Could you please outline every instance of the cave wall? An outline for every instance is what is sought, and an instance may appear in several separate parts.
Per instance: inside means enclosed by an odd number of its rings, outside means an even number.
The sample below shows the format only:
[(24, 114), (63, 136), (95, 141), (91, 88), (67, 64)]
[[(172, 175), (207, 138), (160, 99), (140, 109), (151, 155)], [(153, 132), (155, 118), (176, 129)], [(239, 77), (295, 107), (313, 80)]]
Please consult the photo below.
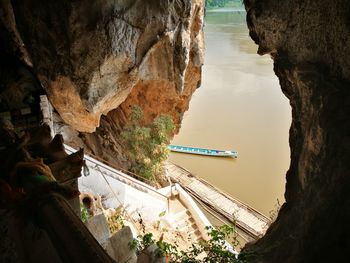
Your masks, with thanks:
[[(0, 77), (9, 76), (8, 72), (15, 59), (22, 67), (29, 68), (39, 87), (34, 88), (31, 83), (25, 82), (26, 93), (17, 98), (18, 104), (34, 90), (37, 94), (44, 90), (55, 109), (56, 132), (63, 134), (66, 143), (76, 147), (84, 147), (89, 153), (94, 154), (120, 167), (129, 168), (130, 164), (125, 157), (123, 143), (119, 136), (121, 128), (128, 123), (132, 105), (138, 104), (144, 111), (144, 124), (149, 123), (161, 113), (170, 115), (179, 129), (183, 113), (187, 110), (192, 93), (199, 87), (204, 54), (203, 20), (204, 14), (204, 0), (161, 0), (137, 1), (123, 0), (110, 1), (100, 0), (92, 1), (84, 0), (74, 1), (0, 0), (0, 48), (1, 64)], [(15, 80), (7, 80), (0, 94), (1, 106), (8, 96), (4, 93), (12, 94), (17, 90), (25, 89)], [(15, 76), (19, 66), (14, 65), (12, 72)]]
[[(89, 151), (109, 160), (125, 161), (117, 131), (127, 122), (131, 105), (140, 104), (145, 111), (145, 122), (149, 122), (161, 112), (171, 115), (178, 125), (193, 92), (200, 84), (200, 69), (203, 62), (203, 0), (158, 0), (74, 1), (0, 0), (0, 65), (1, 93), (20, 87), (28, 93), (39, 92), (43, 87), (62, 120), (72, 128), (72, 143), (87, 146)], [(350, 161), (350, 96), (349, 92), (350, 72), (350, 2), (346, 0), (284, 0), (244, 0), (247, 11), (247, 22), (252, 39), (259, 45), (258, 54), (271, 54), (274, 60), (274, 70), (279, 78), (282, 90), (289, 99), (292, 109), (292, 123), (290, 131), (291, 165), (286, 177), (286, 202), (283, 206), (276, 221), (261, 240), (247, 246), (243, 251), (253, 255), (249, 262), (346, 262), (346, 254), (350, 247)], [(12, 96), (18, 105), (29, 98)], [(18, 75), (23, 75), (26, 81), (18, 80)], [(83, 133), (93, 131), (100, 125), (95, 134)]]
[[(131, 110), (133, 105), (138, 105), (142, 108), (144, 115), (142, 124), (146, 125), (153, 121), (161, 113), (171, 116), (176, 126), (176, 131), (179, 130), (184, 112), (188, 110), (190, 100), (193, 93), (200, 85), (201, 79), (201, 68), (203, 61), (204, 49), (203, 26), (204, 6), (201, 0), (192, 1), (191, 17), (186, 18), (185, 23), (188, 23), (188, 31), (182, 32), (181, 40), (179, 35), (175, 38), (171, 36), (160, 39), (148, 52), (139, 68), (140, 73), (140, 77), (124, 102), (116, 109), (109, 112), (106, 116), (102, 116), (100, 126), (97, 128), (95, 133), (79, 133), (79, 139), (75, 136), (67, 136), (67, 141), (70, 141), (72, 145), (83, 146), (91, 153), (102, 158), (115, 166), (129, 169), (131, 164), (125, 157), (123, 141), (120, 137), (120, 132), (125, 125), (130, 121)], [(178, 65), (179, 62), (185, 69), (183, 74), (179, 74), (179, 69), (173, 65)], [(184, 42), (188, 43), (184, 47), (178, 44)], [(182, 85), (181, 91), (177, 88)]]
[(286, 176), (285, 204), (281, 208), (278, 218), (262, 239), (253, 244), (247, 245), (244, 251), (253, 255), (249, 262), (267, 262), (271, 263), (290, 262), (349, 262), (347, 254), (350, 247), (350, 161), (350, 23), (350, 2), (346, 0), (329, 1), (325, 0), (314, 1), (310, 0), (301, 1), (289, 0), (284, 1), (272, 0), (246, 0), (247, 20), (251, 38), (258, 44), (259, 55), (270, 54), (274, 60), (274, 70), (279, 79), (283, 93), (289, 98), (292, 109), (292, 122), (290, 130), (291, 164)]
[[(161, 94), (170, 93), (167, 98), (180, 99), (199, 86), (200, 68), (203, 63), (203, 35), (202, 31), (204, 7), (201, 0), (182, 0), (170, 1), (152, 0), (148, 1), (136, 0), (119, 0), (115, 1), (103, 0), (90, 1), (86, 0), (73, 1), (1, 0), (2, 39), (8, 44), (4, 49), (7, 53), (11, 53), (33, 68), (54, 107), (64, 122), (75, 130), (82, 132), (93, 132), (99, 126), (101, 117), (119, 106), (128, 96), (133, 89), (148, 89), (152, 86), (158, 86)], [(187, 87), (186, 77), (190, 73), (195, 80), (194, 87)], [(185, 107), (170, 110), (175, 117), (174, 111), (182, 112)], [(163, 110), (157, 109), (156, 115)]]

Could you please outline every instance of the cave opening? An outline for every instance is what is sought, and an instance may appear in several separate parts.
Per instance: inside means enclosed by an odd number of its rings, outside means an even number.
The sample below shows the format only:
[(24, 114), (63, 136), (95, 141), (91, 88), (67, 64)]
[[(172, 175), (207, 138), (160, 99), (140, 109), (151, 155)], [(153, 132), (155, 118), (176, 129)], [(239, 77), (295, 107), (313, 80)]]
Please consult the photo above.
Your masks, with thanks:
[[(282, 96), (268, 56), (260, 58), (255, 54), (257, 47), (249, 48), (250, 41), (246, 28), (243, 37), (230, 32), (248, 24), (250, 37), (259, 45), (258, 54), (272, 54), (274, 58), (274, 70), (279, 79), (283, 92), (289, 99), (293, 115), (289, 139), (291, 150), (290, 168), (287, 174), (285, 201), (276, 220), (262, 239), (244, 249), (257, 257), (250, 262), (346, 262), (348, 258), (350, 225), (349, 134), (350, 99), (349, 90), (350, 47), (349, 18), (350, 2), (345, 0), (325, 1), (261, 1), (244, 0), (248, 14), (235, 12), (237, 20), (230, 24), (224, 23), (228, 12), (207, 15), (206, 34), (218, 47), (213, 54), (208, 44), (203, 86), (194, 96), (190, 110), (185, 117), (182, 132), (187, 129), (191, 136), (184, 138), (183, 144), (209, 147), (232, 148), (240, 152), (240, 157), (233, 161), (223, 160), (216, 169), (211, 158), (201, 165), (196, 156), (190, 161), (208, 172), (208, 181), (218, 178), (222, 179), (220, 188), (236, 195), (241, 190), (238, 198), (254, 206), (254, 199), (265, 204), (267, 199), (271, 200), (269, 207), (260, 208), (266, 215), (275, 203), (277, 192), (284, 193), (284, 175), (288, 168), (288, 160), (277, 173), (265, 170), (266, 166), (276, 168), (284, 162), (276, 158), (284, 155), (289, 161), (288, 130), (290, 123), (290, 110), (287, 99)], [(125, 1), (116, 9), (108, 3), (100, 3), (92, 8), (85, 1), (56, 3), (29, 1), (1, 1), (0, 23), (0, 93), (9, 91), (10, 101), (0, 98), (0, 105), (4, 128), (12, 119), (17, 121), (20, 128), (38, 124), (39, 117), (29, 104), (36, 103), (45, 90), (57, 111), (72, 128), (71, 132), (76, 143), (104, 159), (129, 165), (115, 131), (127, 122), (128, 106), (141, 103), (150, 121), (160, 111), (165, 111), (175, 118), (177, 126), (193, 92), (199, 86), (203, 61), (201, 12), (203, 1), (191, 1), (192, 7), (184, 1)], [(4, 132), (1, 143), (2, 156), (10, 161), (2, 162), (1, 201), (3, 208), (22, 200), (23, 189), (10, 189), (12, 170), (16, 171), (16, 155), (27, 161), (35, 161), (36, 170), (55, 162), (55, 172), (61, 175), (67, 172), (62, 167), (61, 159), (72, 158), (76, 165), (73, 170), (79, 173), (82, 166), (82, 150), (77, 158), (67, 157), (61, 145), (50, 143), (48, 131), (44, 126), (44, 132), (32, 137), (34, 142), (25, 137), (19, 137), (11, 131)], [(49, 205), (40, 206), (35, 218), (48, 219), (40, 222), (56, 240), (66, 240), (65, 233), (74, 233), (83, 244), (88, 233), (81, 235), (72, 228), (81, 224), (67, 205), (60, 206), (55, 195)], [(48, 188), (41, 188), (42, 192), (53, 190), (75, 198), (77, 193), (50, 183)], [(88, 260), (97, 253), (88, 254), (91, 246), (85, 246), (86, 251), (71, 249), (72, 255), (85, 256)], [(283, 136), (276, 134), (275, 124), (281, 124), (278, 116), (286, 115)], [(208, 67), (225, 69), (213, 73), (208, 88), (204, 88)], [(279, 187), (273, 188), (266, 178), (273, 174), (282, 180)], [(238, 169), (243, 164), (251, 170), (243, 175), (245, 181), (237, 180)], [(39, 183), (51, 178), (36, 177), (35, 168), (30, 175)], [(255, 196), (248, 196), (247, 186), (256, 186)], [(273, 80), (275, 88), (273, 93), (263, 79)], [(285, 150), (266, 150), (271, 146), (283, 145)], [(90, 235), (90, 242), (104, 255), (103, 251)], [(257, 99), (252, 104), (237, 94)], [(198, 124), (191, 120), (191, 114), (198, 113)], [(31, 191), (33, 184), (24, 180), (26, 190)], [(79, 132), (92, 132), (98, 126), (98, 136)], [(215, 131), (213, 137), (203, 135), (204, 131)], [(39, 142), (36, 148), (41, 153), (34, 153), (32, 145)], [(202, 175), (187, 164), (188, 159), (182, 165)], [(284, 111), (278, 106), (284, 98), (285, 104)], [(101, 115), (115, 108), (121, 106), (100, 119)], [(226, 173), (228, 165), (237, 171)], [(21, 90), (29, 93), (23, 96), (17, 96)], [(10, 104), (16, 109), (20, 107), (21, 111), (11, 111)], [(22, 217), (17, 216), (9, 219), (13, 222)], [(64, 242), (57, 242), (57, 247), (61, 249)], [(121, 83), (118, 89), (114, 89), (114, 83)], [(237, 72), (243, 73), (244, 78), (237, 77)], [(60, 136), (56, 140), (62, 144), (63, 140)], [(200, 99), (206, 92), (207, 100)], [(219, 59), (210, 62), (210, 56)], [(58, 213), (65, 215), (60, 221)], [(31, 253), (21, 253), (21, 258)], [(85, 16), (87, 9), (92, 16)], [(181, 133), (174, 140), (181, 140)], [(6, 63), (10, 55), (12, 63)], [(130, 37), (124, 39), (125, 31)]]
[[(226, 160), (174, 154), (170, 157), (172, 161), (185, 167), (198, 176), (203, 178), (234, 197), (239, 199), (274, 219), (277, 215), (277, 211), (284, 201), (285, 181), (285, 176), (290, 164), (290, 150), (288, 142), (291, 119), (291, 109), (288, 100), (282, 92), (277, 77), (273, 71), (273, 62), (269, 55), (261, 56), (257, 55), (257, 47), (249, 36), (249, 31), (246, 24), (246, 13), (245, 9), (227, 8), (207, 10), (204, 29), (205, 35), (206, 51), (202, 74), (202, 86), (194, 93), (189, 110), (185, 114), (180, 132), (173, 140), (174, 144), (213, 148), (234, 149), (239, 152), (239, 157), (235, 160)], [(220, 223), (212, 218), (215, 224)]]

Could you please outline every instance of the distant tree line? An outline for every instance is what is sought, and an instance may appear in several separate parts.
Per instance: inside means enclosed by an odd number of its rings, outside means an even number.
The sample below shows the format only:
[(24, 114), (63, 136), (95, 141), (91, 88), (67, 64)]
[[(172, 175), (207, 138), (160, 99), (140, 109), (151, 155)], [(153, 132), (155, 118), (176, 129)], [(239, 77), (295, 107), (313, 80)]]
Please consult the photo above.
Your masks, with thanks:
[(210, 7), (224, 7), (225, 5), (229, 0), (207, 0), (207, 6)]
[(206, 0), (207, 6), (207, 7), (211, 8), (212, 7), (224, 7), (228, 5), (229, 4), (235, 4), (242, 5), (242, 0)]

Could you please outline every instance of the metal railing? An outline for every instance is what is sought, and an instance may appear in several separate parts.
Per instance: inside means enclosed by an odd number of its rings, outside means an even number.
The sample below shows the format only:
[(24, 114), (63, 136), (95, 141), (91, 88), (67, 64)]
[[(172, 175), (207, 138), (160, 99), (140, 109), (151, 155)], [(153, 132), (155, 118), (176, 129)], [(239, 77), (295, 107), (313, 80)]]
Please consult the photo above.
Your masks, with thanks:
[[(97, 166), (100, 173), (104, 176), (106, 175), (120, 181), (117, 177), (112, 174), (114, 174), (121, 177), (125, 180), (129, 182), (129, 183), (125, 182), (121, 182), (123, 183), (135, 188), (135, 189), (139, 190), (143, 188), (147, 190), (145, 192), (149, 193), (150, 192), (155, 195), (163, 199), (168, 202), (169, 198), (165, 195), (159, 192), (153, 187), (143, 182), (128, 175), (124, 171), (118, 170), (119, 169), (112, 167), (114, 166), (106, 161), (99, 161), (100, 158), (95, 158), (96, 156), (90, 154), (84, 154), (84, 159), (88, 160), (88, 161), (93, 163)], [(67, 145), (64, 145), (66, 151), (73, 153), (77, 150), (72, 147)], [(100, 167), (110, 172), (110, 174), (105, 173), (101, 171)], [(138, 185), (140, 187), (135, 187), (134, 185)], [(142, 179), (141, 175), (136, 177), (141, 177)]]

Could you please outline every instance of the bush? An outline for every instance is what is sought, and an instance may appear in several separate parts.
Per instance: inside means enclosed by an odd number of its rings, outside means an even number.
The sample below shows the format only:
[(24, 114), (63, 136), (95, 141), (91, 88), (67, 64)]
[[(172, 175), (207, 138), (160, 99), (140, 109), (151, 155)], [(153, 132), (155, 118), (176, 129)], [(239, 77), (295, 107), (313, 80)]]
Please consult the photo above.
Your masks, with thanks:
[(208, 263), (208, 262), (215, 263), (245, 263), (247, 258), (252, 258), (251, 254), (249, 257), (245, 254), (239, 255), (237, 258), (236, 254), (228, 249), (226, 240), (233, 236), (235, 245), (237, 245), (238, 242), (234, 233), (234, 228), (226, 224), (215, 229), (211, 227), (207, 227), (209, 237), (210, 237), (208, 241), (201, 241), (193, 243), (192, 246), (185, 251), (178, 251), (176, 246), (165, 242), (161, 240), (157, 241), (153, 239), (153, 234), (148, 233), (141, 235), (130, 244), (131, 248), (136, 250), (139, 253), (152, 244), (156, 244), (158, 248), (157, 254), (160, 256), (167, 256), (171, 262), (192, 263), (201, 263), (199, 262)]
[(132, 113), (130, 118), (131, 124), (125, 127), (121, 134), (128, 148), (128, 154), (129, 160), (133, 162), (131, 171), (147, 179), (154, 179), (156, 175), (160, 174), (162, 170), (162, 162), (168, 158), (169, 152), (167, 146), (169, 139), (175, 128), (174, 124), (171, 117), (163, 114), (158, 117), (148, 126), (141, 126), (140, 122), (143, 118), (143, 114), (142, 109), (138, 106), (133, 106)]
[(85, 205), (81, 203), (80, 205), (81, 219), (84, 223), (88, 221), (86, 220), (88, 220), (90, 216), (88, 210), (85, 206)]

